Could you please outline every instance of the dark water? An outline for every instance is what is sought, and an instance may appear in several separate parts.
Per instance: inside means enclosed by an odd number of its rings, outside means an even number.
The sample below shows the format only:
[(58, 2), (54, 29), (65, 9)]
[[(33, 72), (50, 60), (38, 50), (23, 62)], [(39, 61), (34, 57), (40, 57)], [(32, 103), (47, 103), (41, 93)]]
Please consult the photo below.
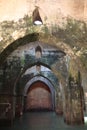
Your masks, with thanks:
[(62, 117), (55, 114), (57, 113), (53, 112), (29, 112), (27, 113), (26, 113), (22, 116), (20, 118), (16, 119), (11, 127), (0, 127), (0, 130), (87, 130), (87, 125), (73, 126), (69, 126), (65, 124)]

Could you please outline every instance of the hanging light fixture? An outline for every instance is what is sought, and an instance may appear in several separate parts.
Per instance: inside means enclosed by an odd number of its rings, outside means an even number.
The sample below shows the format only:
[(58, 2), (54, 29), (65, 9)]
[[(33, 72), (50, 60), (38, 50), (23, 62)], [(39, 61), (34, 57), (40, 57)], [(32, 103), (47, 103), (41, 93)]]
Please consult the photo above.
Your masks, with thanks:
[(43, 23), (39, 13), (38, 7), (37, 6), (33, 12), (33, 24), (36, 25), (42, 25)]

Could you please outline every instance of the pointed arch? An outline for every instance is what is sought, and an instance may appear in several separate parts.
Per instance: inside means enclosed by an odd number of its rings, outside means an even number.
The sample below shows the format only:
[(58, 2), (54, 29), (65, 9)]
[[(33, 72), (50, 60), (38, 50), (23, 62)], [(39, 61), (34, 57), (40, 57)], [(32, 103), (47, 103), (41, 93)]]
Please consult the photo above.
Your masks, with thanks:
[(40, 76), (36, 76), (34, 77), (30, 80), (28, 81), (24, 88), (24, 96), (27, 96), (27, 92), (29, 88), (30, 86), (31, 88), (31, 85), (35, 82), (40, 81), (46, 84), (49, 88), (51, 92), (52, 96), (52, 107), (54, 111), (55, 105), (55, 90), (53, 86), (50, 81), (45, 78), (45, 77)]

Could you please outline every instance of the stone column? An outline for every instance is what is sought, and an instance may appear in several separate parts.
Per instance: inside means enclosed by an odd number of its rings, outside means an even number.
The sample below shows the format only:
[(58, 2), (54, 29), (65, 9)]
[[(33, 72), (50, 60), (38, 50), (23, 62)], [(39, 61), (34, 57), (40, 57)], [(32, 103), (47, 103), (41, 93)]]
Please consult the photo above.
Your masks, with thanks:
[(15, 95), (12, 95), (11, 98), (11, 124), (13, 124), (13, 120), (15, 119), (15, 110), (16, 100)]
[(62, 95), (60, 91), (61, 90), (57, 91), (56, 96), (56, 107), (55, 105), (56, 109), (56, 113), (60, 115), (64, 114), (63, 113), (63, 106)]
[(21, 116), (23, 113), (23, 96), (21, 95), (17, 95), (16, 98), (16, 109), (15, 107), (16, 111), (15, 113), (16, 115), (17, 116)]
[(73, 80), (75, 79), (70, 79), (69, 84), (69, 90), (68, 99), (66, 103), (67, 103), (66, 106), (67, 107), (65, 117), (65, 122), (68, 124), (72, 125), (79, 124), (83, 124), (84, 122), (83, 108), (83, 104), (82, 99), (83, 98), (82, 95), (82, 89), (80, 85), (79, 87), (79, 83), (75, 81)]

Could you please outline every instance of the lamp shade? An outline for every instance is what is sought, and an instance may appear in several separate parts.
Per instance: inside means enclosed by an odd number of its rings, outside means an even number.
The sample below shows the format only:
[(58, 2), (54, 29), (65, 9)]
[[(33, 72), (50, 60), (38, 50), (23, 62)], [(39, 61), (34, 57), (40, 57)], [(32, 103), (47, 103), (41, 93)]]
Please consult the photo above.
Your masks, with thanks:
[(42, 25), (43, 23), (39, 13), (38, 7), (36, 7), (36, 8), (33, 12), (33, 21), (34, 25)]

